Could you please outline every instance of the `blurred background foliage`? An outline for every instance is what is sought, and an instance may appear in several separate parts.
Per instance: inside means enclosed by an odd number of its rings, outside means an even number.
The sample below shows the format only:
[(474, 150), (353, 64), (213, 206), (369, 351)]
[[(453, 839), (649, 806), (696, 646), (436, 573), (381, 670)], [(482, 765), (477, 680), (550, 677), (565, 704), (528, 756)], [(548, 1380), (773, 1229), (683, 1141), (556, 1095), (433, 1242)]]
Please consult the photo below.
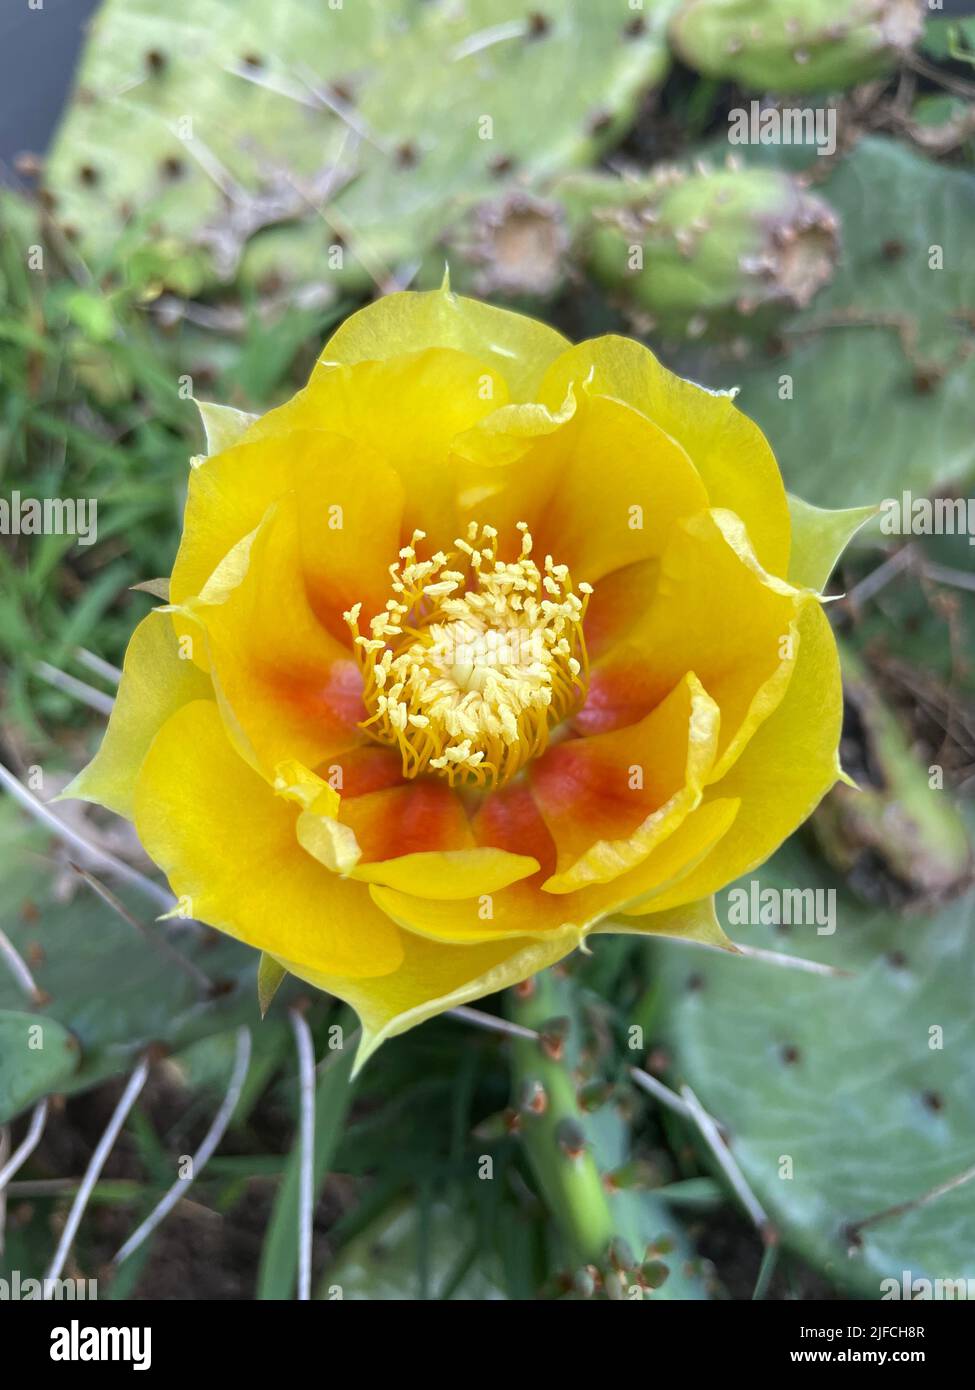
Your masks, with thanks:
[[(98, 742), (115, 664), (152, 597), (131, 587), (170, 572), (190, 457), (202, 446), (192, 395), (263, 412), (301, 384), (328, 329), (375, 293), (438, 284), (447, 259), (454, 286), (542, 316), (575, 338), (615, 330), (640, 335), (670, 366), (715, 388), (741, 387), (740, 405), (766, 429), (791, 488), (818, 505), (853, 506), (897, 496), (969, 498), (975, 477), (975, 260), (975, 22), (961, 2), (930, 11), (911, 0), (281, 0), (101, 0), (48, 148), (22, 149), (16, 108), (0, 200), (0, 468), (3, 495), (98, 498), (98, 543), (79, 547), (70, 536), (0, 537), (0, 731), (5, 765), (46, 802)], [(304, 1007), (317, 1047), (315, 1296), (377, 1298), (822, 1298), (847, 1293), (876, 1298), (883, 1277), (975, 1278), (975, 1187), (948, 1186), (975, 1163), (971, 795), (975, 780), (975, 566), (969, 536), (885, 536), (875, 524), (864, 532), (832, 584), (849, 688), (843, 757), (862, 790), (841, 787), (759, 876), (760, 883), (837, 891), (836, 934), (774, 924), (730, 928), (744, 944), (833, 966), (832, 975), (613, 937), (489, 1011), (542, 1036), (512, 1038), (441, 1018), (390, 1044), (353, 1087), (333, 1029), (355, 1026), (333, 1002), (288, 985), (259, 1023), (253, 955), (208, 931), (159, 925), (138, 884), (119, 887), (113, 907), (70, 867), (77, 854), (8, 799), (0, 804), (0, 928), (34, 975), (35, 996), (0, 967), (0, 1168), (48, 1096), (45, 1136), (0, 1201), (0, 1273), (41, 1274), (128, 1069), (149, 1049), (155, 1066), (92, 1195), (68, 1270), (100, 1279), (103, 1297), (290, 1298), (297, 1268), (297, 1076), (288, 1004)], [(117, 1267), (110, 1258), (174, 1180), (178, 1156), (194, 1151), (228, 1088), (242, 1025), (253, 1032), (251, 1063), (223, 1142), (166, 1223)], [(835, 113), (836, 146), (729, 143), (729, 114), (752, 104)], [(7, 62), (22, 43), (46, 45), (48, 74), (64, 73), (73, 25), (54, 1), (10, 29)], [(148, 871), (126, 826), (73, 804), (57, 813), (102, 851)], [(753, 1198), (743, 1206), (694, 1121), (697, 1100), (715, 1117)], [(24, 1063), (22, 1029), (40, 1018), (48, 1044)], [(52, 117), (60, 93), (32, 100)]]

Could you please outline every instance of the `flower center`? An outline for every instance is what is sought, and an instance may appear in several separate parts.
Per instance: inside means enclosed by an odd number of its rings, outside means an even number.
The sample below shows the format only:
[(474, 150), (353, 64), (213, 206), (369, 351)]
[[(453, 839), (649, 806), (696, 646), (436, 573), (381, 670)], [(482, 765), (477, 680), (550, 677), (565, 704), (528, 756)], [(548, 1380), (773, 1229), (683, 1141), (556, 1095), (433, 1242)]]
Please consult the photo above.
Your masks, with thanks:
[(465, 540), (457, 539), (454, 550), (419, 561), (415, 547), (426, 535), (417, 530), (390, 569), (392, 595), (384, 611), (370, 620), (371, 637), (359, 635), (360, 603), (343, 615), (353, 634), (365, 681), (364, 700), (370, 714), (360, 726), (376, 741), (399, 748), (406, 778), (432, 770), (456, 784), (487, 788), (504, 783), (547, 746), (551, 730), (580, 707), (586, 696), (588, 666), (582, 626), (591, 587), (583, 582), (575, 592), (567, 567), (546, 556), (542, 570), (531, 560), (532, 538), (525, 523), (518, 523), (522, 551), (514, 562), (498, 560), (495, 528), (471, 523)]

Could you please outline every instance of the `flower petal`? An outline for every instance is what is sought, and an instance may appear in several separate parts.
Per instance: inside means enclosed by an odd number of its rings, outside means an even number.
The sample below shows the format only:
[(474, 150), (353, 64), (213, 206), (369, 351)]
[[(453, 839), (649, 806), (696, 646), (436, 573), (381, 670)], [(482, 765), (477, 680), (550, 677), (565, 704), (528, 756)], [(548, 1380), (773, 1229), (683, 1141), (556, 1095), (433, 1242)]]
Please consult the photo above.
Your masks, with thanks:
[(594, 583), (623, 566), (662, 554), (678, 520), (707, 508), (709, 494), (684, 450), (648, 419), (622, 402), (583, 393), (576, 414), (556, 433), (543, 437), (523, 462), (524, 469), (544, 467), (547, 458), (557, 483), (543, 507), (525, 518), (531, 524), (538, 554), (550, 553), (560, 563), (569, 564), (574, 580)]
[[(324, 430), (303, 429), (284, 436), (256, 437), (252, 427), (245, 442), (207, 460), (190, 472), (183, 535), (173, 571), (169, 600), (178, 605), (198, 595), (236, 545), (258, 526), (270, 505), (294, 489), (301, 499), (301, 561), (313, 603), (335, 633), (346, 640), (340, 611), (360, 599), (367, 612), (379, 611), (388, 596), (388, 566), (399, 548), (403, 505), (403, 485), (395, 471), (359, 440)], [(257, 428), (270, 431), (269, 417), (264, 417)]]
[(720, 727), (720, 710), (693, 673), (688, 673), (650, 714), (637, 724), (597, 737), (567, 740), (551, 747), (530, 769), (531, 789), (558, 849), (558, 872), (543, 885), (547, 892), (564, 893), (596, 883), (605, 883), (634, 867), (671, 833), (700, 801), (703, 784), (714, 763)]
[(397, 969), (404, 955), (397, 927), (373, 906), (366, 887), (339, 878), (302, 850), (295, 837), (297, 806), (278, 795), (236, 754), (227, 737), (215, 703), (197, 700), (173, 714), (157, 735), (142, 767), (135, 793), (135, 825), (147, 852), (166, 874), (177, 897), (190, 900), (190, 914), (283, 961), (301, 960), (306, 969), (361, 977), (381, 975)]
[(248, 430), (259, 417), (227, 405), (196, 400), (195, 403), (199, 411), (206, 435), (207, 455), (210, 456), (223, 451), (242, 441)]
[(305, 809), (298, 822), (298, 839), (304, 848), (326, 866), (360, 882), (385, 885), (406, 893), (437, 899), (463, 899), (479, 893), (492, 893), (539, 871), (539, 861), (519, 853), (475, 845), (469, 821), (457, 794), (443, 782), (426, 780), (407, 782), (343, 799), (315, 774), (306, 774), (317, 786), (314, 802), (305, 796)]
[(311, 769), (360, 740), (357, 723), (364, 718), (361, 674), (351, 652), (326, 631), (311, 608), (302, 575), (300, 560), (301, 527), (297, 497), (290, 492), (271, 508), (251, 538), (230, 587), (205, 586), (202, 595), (184, 605), (182, 613), (202, 626), (221, 712), (241, 755), (269, 776), (277, 763), (292, 757)]
[[(476, 357), (447, 348), (430, 348), (387, 361), (365, 361), (352, 366), (318, 364), (306, 388), (285, 406), (262, 420), (258, 429), (290, 430), (320, 426), (326, 421), (329, 429), (356, 439), (383, 458), (401, 478), (405, 497), (401, 531), (405, 541), (416, 528), (430, 536), (433, 548), (447, 548), (458, 534), (457, 469), (451, 458), (451, 443), (508, 401), (507, 387), (501, 375)], [(396, 558), (397, 545), (386, 556), (387, 565)]]
[(839, 776), (838, 746), (842, 715), (842, 692), (838, 651), (827, 619), (819, 603), (804, 604), (798, 621), (800, 640), (795, 670), (781, 704), (759, 728), (727, 776), (710, 788), (707, 797), (740, 797), (742, 805), (734, 824), (715, 850), (685, 882), (656, 900), (663, 910), (711, 893), (760, 864), (806, 819)]
[(446, 285), (430, 292), (401, 292), (385, 296), (348, 317), (324, 347), (320, 362), (350, 364), (366, 361), (380, 361), (431, 347), (451, 348), (479, 358), (505, 378), (514, 401), (533, 401), (544, 370), (570, 345), (564, 337), (540, 321), (454, 294)]
[(612, 334), (573, 346), (549, 367), (539, 394), (541, 401), (554, 409), (563, 400), (570, 383), (587, 381), (588, 393), (612, 396), (639, 410), (685, 449), (707, 487), (711, 505), (736, 512), (744, 520), (756, 552), (769, 573), (784, 577), (788, 570), (790, 526), (788, 505), (779, 469), (770, 447), (759, 427), (736, 407), (730, 394), (710, 392), (669, 372), (643, 344)]
[(404, 958), (398, 969), (384, 977), (367, 980), (320, 972), (304, 962), (288, 960), (286, 953), (279, 956), (280, 963), (291, 973), (348, 1002), (359, 1015), (363, 1032), (356, 1059), (356, 1072), (383, 1042), (447, 1010), (516, 984), (569, 954), (579, 943), (582, 935), (574, 929), (542, 938), (517, 938), (466, 946), (452, 946), (403, 933)]
[(496, 848), (474, 848), (442, 852), (408, 853), (398, 857), (356, 866), (349, 876), (361, 882), (383, 885), (405, 893), (434, 900), (453, 900), (468, 899), (474, 894), (493, 894), (537, 872), (539, 863), (533, 858), (511, 854)]
[(634, 709), (651, 710), (692, 668), (722, 711), (717, 767), (723, 771), (782, 696), (794, 661), (794, 649), (788, 638), (803, 595), (764, 572), (750, 548), (741, 521), (730, 513), (711, 511), (680, 523), (663, 558), (650, 604), (622, 638), (592, 665), (589, 700), (574, 722), (583, 732), (615, 728), (632, 721)]
[(102, 805), (127, 819), (132, 819), (134, 788), (142, 763), (156, 734), (169, 717), (188, 702), (213, 697), (210, 679), (190, 660), (182, 658), (168, 613), (154, 609), (143, 619), (133, 633), (126, 651), (118, 693), (105, 736), (93, 759), (60, 794), (61, 798), (76, 797)]
[[(379, 886), (372, 888), (374, 900), (405, 931), (448, 944), (467, 945), (527, 935), (546, 935), (570, 930), (587, 931), (609, 913), (624, 912), (639, 903), (641, 912), (653, 911), (643, 901), (663, 894), (671, 884), (680, 883), (714, 848), (732, 825), (739, 808), (736, 799), (717, 799), (702, 806), (635, 867), (607, 883), (597, 884), (570, 893), (554, 894), (542, 890), (537, 875), (494, 894), (485, 892), (465, 900), (437, 901)], [(647, 930), (657, 930), (648, 923)]]
[[(636, 934), (673, 935), (734, 950), (718, 924), (711, 903), (696, 903), (624, 923), (614, 920), (584, 930), (574, 925), (536, 937), (512, 936), (461, 945), (404, 932), (405, 961), (398, 971), (379, 980), (347, 981), (311, 975), (305, 968), (282, 961), (287, 969), (349, 1002), (362, 1019), (364, 1036), (355, 1065), (359, 1068), (383, 1041), (437, 1014), (514, 984), (559, 960), (584, 941), (589, 930), (623, 931)], [(374, 888), (374, 897), (393, 906), (404, 904), (405, 896)], [(434, 913), (450, 914), (456, 910), (457, 904), (430, 904)]]
[(718, 947), (733, 953), (741, 953), (726, 934), (717, 916), (714, 899), (710, 897), (692, 902), (659, 915), (655, 925), (652, 918), (634, 918), (626, 921), (610, 920), (594, 930), (599, 931), (630, 934), (674, 936), (708, 946)]
[(836, 564), (849, 543), (860, 529), (879, 512), (876, 506), (835, 510), (821, 509), (790, 494), (788, 498), (792, 528), (792, 553), (790, 558), (789, 579), (795, 586), (808, 588), (818, 593), (824, 589)]

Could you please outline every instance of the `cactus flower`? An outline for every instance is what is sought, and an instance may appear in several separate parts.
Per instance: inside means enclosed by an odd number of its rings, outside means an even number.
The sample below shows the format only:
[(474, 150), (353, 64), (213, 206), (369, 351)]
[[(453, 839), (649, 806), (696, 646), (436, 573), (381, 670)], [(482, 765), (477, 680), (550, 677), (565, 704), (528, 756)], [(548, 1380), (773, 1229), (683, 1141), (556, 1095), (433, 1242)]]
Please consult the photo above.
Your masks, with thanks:
[(831, 561), (865, 513), (830, 513), (789, 501), (768, 442), (726, 393), (713, 393), (673, 376), (639, 343), (615, 336), (572, 345), (544, 324), (455, 295), (446, 287), (433, 293), (395, 293), (349, 318), (328, 343), (304, 390), (260, 418), (204, 404), (209, 455), (192, 461), (182, 536), (167, 597), (134, 631), (105, 741), (68, 791), (129, 817), (187, 913), (240, 939), (292, 974), (350, 1002), (364, 1025), (359, 1063), (384, 1040), (440, 1012), (524, 979), (603, 931), (675, 935), (730, 947), (713, 911), (714, 892), (760, 863), (811, 811), (837, 778), (842, 694), (836, 648), (820, 599)]

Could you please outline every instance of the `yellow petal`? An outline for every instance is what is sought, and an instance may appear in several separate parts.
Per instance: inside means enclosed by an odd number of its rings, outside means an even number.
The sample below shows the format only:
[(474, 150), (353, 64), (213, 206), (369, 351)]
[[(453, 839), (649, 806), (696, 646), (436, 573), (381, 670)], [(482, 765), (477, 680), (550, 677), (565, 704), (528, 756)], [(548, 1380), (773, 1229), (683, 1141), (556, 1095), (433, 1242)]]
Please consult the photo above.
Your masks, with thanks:
[(90, 800), (131, 820), (135, 782), (154, 736), (170, 716), (188, 702), (212, 697), (211, 681), (188, 659), (182, 659), (168, 614), (154, 609), (140, 622), (129, 641), (116, 700), (102, 744), (90, 764), (78, 774), (60, 796)]
[(475, 357), (503, 376), (514, 401), (532, 401), (545, 368), (570, 345), (563, 336), (540, 321), (454, 294), (446, 286), (431, 292), (401, 292), (385, 296), (346, 319), (324, 348), (319, 361), (347, 365), (371, 360), (378, 361), (432, 347), (451, 348)]
[(654, 850), (642, 864), (610, 885), (615, 891), (617, 899), (612, 908), (626, 916), (643, 916), (654, 912), (656, 904), (692, 874), (705, 860), (728, 832), (741, 808), (740, 798), (716, 798), (702, 802), (658, 848)]
[[(367, 887), (337, 877), (305, 852), (294, 837), (298, 807), (279, 795), (238, 756), (228, 740), (214, 702), (197, 700), (173, 714), (157, 735), (144, 762), (135, 791), (134, 818), (138, 834), (149, 855), (164, 871), (177, 898), (188, 900), (190, 914), (281, 960), (302, 962), (304, 970), (329, 971), (356, 977), (380, 975), (397, 969), (404, 951), (397, 927), (372, 904)], [(300, 967), (285, 966), (300, 975)]]
[(296, 824), (296, 833), (299, 844), (318, 861), (335, 872), (346, 873), (353, 868), (361, 856), (354, 832), (338, 820), (341, 801), (339, 794), (324, 780), (295, 760), (289, 759), (277, 764), (273, 785), (277, 794), (301, 807)]
[(583, 938), (579, 932), (572, 930), (540, 939), (518, 938), (467, 946), (449, 946), (404, 933), (404, 958), (397, 971), (368, 981), (319, 972), (281, 956), (281, 964), (291, 973), (348, 1002), (360, 1017), (363, 1033), (356, 1059), (356, 1072), (383, 1042), (443, 1012), (516, 984), (569, 954)]
[(206, 435), (207, 455), (211, 456), (243, 441), (249, 429), (259, 417), (227, 405), (211, 402), (196, 401)]
[[(175, 606), (199, 595), (238, 547), (246, 557), (245, 539), (257, 528), (269, 507), (293, 489), (299, 495), (301, 523), (300, 561), (313, 605), (335, 633), (345, 634), (340, 611), (360, 599), (369, 613), (386, 602), (389, 564), (399, 548), (403, 503), (403, 485), (394, 469), (362, 442), (326, 430), (302, 429), (277, 436), (268, 421), (279, 412), (272, 412), (247, 434), (248, 441), (205, 461), (190, 472), (183, 533), (172, 576), (170, 599)], [(192, 634), (192, 629), (176, 615), (177, 632)], [(228, 588), (237, 580), (223, 574)], [(268, 432), (255, 439), (255, 429)]]
[[(575, 582), (594, 582), (628, 564), (661, 555), (677, 522), (708, 507), (708, 493), (684, 450), (639, 412), (615, 400), (583, 393), (574, 416), (558, 431), (541, 439), (518, 467), (527, 471), (539, 468), (550, 473), (555, 484), (542, 506), (524, 517), (530, 524), (540, 556), (550, 552), (558, 562), (569, 564)], [(516, 475), (512, 489), (517, 496), (520, 480)]]
[(182, 611), (202, 624), (218, 702), (240, 753), (269, 777), (278, 763), (291, 757), (311, 769), (360, 740), (356, 723), (364, 717), (361, 676), (351, 651), (326, 631), (311, 608), (301, 569), (301, 521), (296, 494), (289, 493), (273, 506), (255, 532), (230, 585), (205, 586), (202, 596), (185, 604)]
[(521, 881), (497, 892), (486, 891), (460, 899), (434, 898), (407, 893), (395, 887), (376, 884), (370, 889), (375, 903), (408, 934), (412, 933), (444, 944), (468, 946), (535, 935), (540, 937), (573, 929), (583, 932), (602, 911), (598, 903), (587, 913), (581, 900), (583, 895), (566, 895), (562, 897), (541, 892), (537, 885)]
[(734, 405), (730, 394), (711, 392), (671, 373), (639, 342), (609, 334), (571, 348), (549, 368), (539, 394), (541, 401), (554, 408), (563, 400), (570, 383), (588, 381), (588, 392), (616, 397), (642, 412), (686, 451), (705, 484), (712, 506), (734, 511), (745, 521), (753, 546), (767, 571), (782, 577), (788, 570), (790, 526), (787, 498), (776, 460), (761, 430)]
[(384, 885), (402, 892), (434, 900), (468, 899), (475, 894), (493, 894), (538, 871), (538, 860), (485, 846), (463, 850), (418, 852), (356, 866), (350, 876), (362, 882)]
[(475, 846), (467, 816), (457, 794), (442, 781), (422, 780), (342, 799), (326, 785), (313, 802), (308, 801), (298, 823), (299, 842), (322, 863), (361, 882), (386, 885), (407, 893), (437, 899), (463, 899), (479, 893), (493, 893), (538, 871), (537, 859), (496, 848)]
[(558, 743), (530, 768), (532, 792), (558, 848), (558, 872), (543, 884), (547, 892), (564, 893), (596, 883), (605, 883), (633, 868), (669, 836), (700, 801), (703, 784), (714, 763), (720, 727), (720, 711), (694, 674), (689, 672), (647, 717), (637, 724), (612, 733)]
[(741, 798), (741, 809), (731, 829), (701, 866), (673, 891), (662, 895), (657, 904), (662, 910), (712, 893), (761, 864), (809, 815), (839, 776), (838, 746), (842, 715), (842, 692), (838, 654), (828, 620), (818, 602), (804, 604), (799, 620), (800, 643), (797, 663), (785, 695), (775, 712), (763, 723), (727, 775), (709, 789), (708, 796)]
[(558, 430), (572, 418), (576, 410), (575, 394), (571, 389), (562, 407), (557, 412), (537, 403), (508, 404), (496, 409), (468, 431), (455, 437), (452, 444), (453, 452), (459, 457), (473, 463), (497, 467), (513, 463), (520, 459), (535, 440)]
[[(689, 671), (693, 669), (722, 712), (717, 771), (726, 769), (783, 695), (796, 656), (788, 637), (804, 596), (783, 581), (764, 573), (752, 551), (740, 520), (732, 514), (714, 510), (680, 523), (661, 563), (652, 599), (619, 640), (592, 664), (589, 694), (602, 729), (615, 706), (621, 709), (620, 723), (629, 722), (635, 701), (650, 709)], [(583, 728), (591, 727), (586, 708), (576, 722)]]
[(689, 903), (660, 914), (655, 924), (653, 917), (635, 918), (620, 922), (613, 920), (608, 921), (595, 930), (603, 932), (619, 932), (627, 934), (674, 936), (700, 944), (719, 948), (738, 954), (738, 949), (726, 934), (717, 916), (714, 899), (710, 897)]
[(739, 804), (733, 799), (721, 799), (704, 805), (634, 868), (611, 881), (564, 894), (543, 892), (536, 881), (521, 881), (497, 893), (482, 892), (479, 896), (457, 901), (435, 900), (380, 886), (372, 887), (373, 900), (404, 930), (445, 944), (470, 945), (524, 936), (589, 930), (605, 916), (638, 905), (647, 912), (642, 900), (680, 881), (714, 849), (733, 823)]
[[(478, 358), (454, 350), (433, 348), (384, 361), (365, 361), (352, 366), (318, 364), (305, 390), (284, 406), (263, 419), (257, 429), (310, 428), (327, 423), (329, 429), (358, 440), (383, 458), (402, 479), (405, 496), (402, 530), (406, 540), (414, 528), (425, 530), (435, 547), (449, 547), (457, 532), (457, 476), (450, 460), (451, 442), (508, 401), (507, 387), (502, 376)], [(395, 548), (387, 557), (387, 565), (395, 558)]]
[[(574, 927), (539, 938), (515, 937), (472, 945), (451, 945), (404, 934), (405, 958), (399, 970), (380, 979), (352, 981), (312, 974), (286, 959), (281, 961), (287, 970), (348, 1002), (358, 1013), (364, 1030), (356, 1062), (357, 1071), (383, 1042), (440, 1013), (514, 985), (570, 954), (588, 934)], [(706, 903), (657, 916), (652, 934), (673, 935), (733, 949)], [(645, 933), (637, 924), (607, 924), (605, 929)]]

